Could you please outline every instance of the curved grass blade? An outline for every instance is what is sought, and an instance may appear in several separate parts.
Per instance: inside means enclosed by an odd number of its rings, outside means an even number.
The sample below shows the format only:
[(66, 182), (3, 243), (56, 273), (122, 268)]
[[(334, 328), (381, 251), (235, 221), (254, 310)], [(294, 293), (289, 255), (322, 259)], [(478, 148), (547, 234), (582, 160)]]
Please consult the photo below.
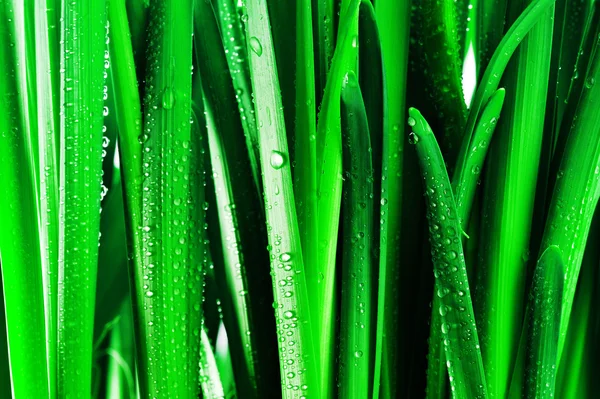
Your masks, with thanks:
[(208, 337), (204, 328), (201, 330), (200, 355), (200, 382), (202, 390), (202, 397), (206, 399), (216, 399), (225, 398), (225, 393), (221, 381), (214, 353)]
[(150, 5), (149, 41), (145, 96), (144, 100), (143, 171), (145, 175), (142, 192), (142, 257), (136, 263), (135, 287), (137, 322), (140, 328), (138, 346), (140, 390), (143, 397), (171, 398), (176, 397), (195, 397), (200, 393), (199, 376), (202, 290), (205, 255), (204, 230), (204, 198), (203, 143), (202, 137), (191, 121), (193, 0), (154, 3)]
[(312, 3), (312, 7), (314, 18), (312, 23), (315, 27), (316, 36), (314, 41), (316, 65), (318, 72), (316, 76), (316, 87), (317, 99), (320, 99), (325, 90), (329, 75), (329, 71), (334, 53), (336, 38), (334, 26), (335, 10), (335, 0), (310, 0)]
[[(319, 341), (321, 353), (333, 354), (333, 345), (335, 310), (335, 294), (336, 246), (329, 243), (337, 242), (340, 215), (342, 180), (342, 159), (340, 113), (340, 97), (342, 82), (347, 71), (356, 65), (356, 53), (354, 45), (357, 32), (357, 23), (360, 0), (351, 0), (341, 18), (337, 44), (328, 76), (317, 125), (317, 196), (318, 217), (312, 221), (317, 224), (318, 240), (317, 268), (320, 288), (320, 295), (314, 299), (313, 310), (321, 317)], [(334, 381), (333, 375), (334, 365), (334, 356), (321, 356), (321, 391), (323, 396), (330, 396)]]
[[(496, 125), (504, 102), (505, 94), (504, 89), (498, 89), (490, 98), (482, 113), (474, 134), (471, 150), (464, 165), (458, 160), (452, 183), (453, 191), (456, 203), (457, 215), (463, 236), (469, 222), (470, 210), (474, 200), (477, 184)], [(446, 374), (445, 356), (443, 352), (443, 339), (441, 330), (442, 318), (439, 311), (442, 301), (438, 294), (439, 288), (436, 283), (432, 304), (432, 315), (430, 323), (430, 331), (426, 393), (428, 398), (443, 398), (446, 394), (447, 372)], [(471, 174), (462, 174), (458, 171), (464, 168), (471, 170)], [(460, 181), (460, 175), (464, 180)]]
[[(100, 207), (102, 176), (102, 143), (104, 66), (106, 23), (106, 2), (99, 0), (86, 2), (63, 3), (61, 18), (61, 91), (62, 117), (60, 123), (60, 188), (60, 200), (59, 217), (62, 223), (59, 228), (58, 281), (58, 397), (89, 397), (91, 384), (94, 313), (100, 220)], [(81, 20), (80, 15), (95, 15), (93, 19)]]
[(555, 0), (533, 0), (515, 21), (500, 42), (493, 54), (472, 100), (470, 108), (464, 136), (468, 140), (463, 140), (458, 159), (465, 158), (468, 153), (468, 148), (465, 144), (469, 144), (482, 108), (489, 98), (497, 89), (501, 78), (512, 55), (523, 39), (535, 25), (545, 14), (546, 11), (554, 4)]
[(407, 77), (410, 17), (410, 1), (378, 0), (375, 9), (381, 42), (384, 87), (382, 155), (381, 179), (380, 262), (378, 296), (376, 346), (375, 351), (373, 399), (379, 399), (380, 388), (384, 397), (396, 397), (398, 380), (396, 376), (399, 362), (398, 343), (396, 339), (399, 326), (396, 310), (399, 297), (398, 289), (400, 248), (400, 233), (402, 197), (403, 155), (404, 142), (406, 81)]
[[(0, 230), (0, 251), (2, 259), (2, 274), (6, 328), (9, 345), (9, 355), (12, 393), (14, 397), (49, 398), (49, 391), (45, 328), (44, 302), (40, 258), (36, 196), (33, 166), (18, 100), (20, 93), (17, 86), (16, 55), (14, 48), (14, 24), (7, 22), (0, 25), (0, 91), (2, 98), (0, 102), (0, 111), (3, 116), (0, 120), (0, 157), (3, 161), (0, 166), (0, 180), (5, 189), (0, 197), (0, 216), (3, 226)], [(12, 21), (15, 15), (8, 1), (0, 4), (0, 20), (5, 21)]]
[(257, 189), (261, 190), (260, 173), (260, 157), (258, 127), (254, 109), (252, 87), (251, 83), (247, 48), (247, 42), (240, 14), (236, 5), (236, 0), (213, 0), (213, 7), (219, 19), (222, 39), (222, 44), (225, 51), (233, 86), (235, 90), (237, 103), (242, 125), (245, 135), (247, 149), (250, 160), (250, 164)]
[(575, 290), (585, 246), (592, 219), (600, 194), (600, 116), (597, 111), (600, 94), (600, 61), (600, 51), (596, 51), (592, 59), (581, 97), (564, 149), (551, 201), (542, 242), (542, 249), (554, 244), (559, 247), (565, 260), (565, 284), (562, 304), (561, 329), (558, 354), (560, 359), (566, 336)]
[(373, 256), (374, 232), (373, 218), (374, 214), (373, 168), (371, 154), (371, 145), (366, 110), (356, 76), (351, 71), (341, 91), (341, 108), (345, 178), (343, 200), (343, 241), (341, 299), (339, 382), (338, 389), (341, 398), (369, 398), (372, 394), (372, 366), (373, 362), (372, 351), (373, 337), (372, 333), (373, 305), (373, 269), (376, 263)]
[(509, 0), (478, 0), (476, 5), (477, 33), (476, 39), (477, 43), (477, 59), (478, 71), (484, 71), (489, 64), (493, 54), (501, 41), (505, 32), (507, 4)]
[(447, 161), (453, 166), (460, 148), (461, 138), (464, 132), (467, 116), (467, 111), (462, 88), (462, 63), (463, 55), (459, 42), (459, 22), (456, 11), (457, 3), (453, 0), (427, 0), (418, 2), (415, 13), (416, 17), (416, 28), (419, 33), (419, 66), (425, 70), (425, 86), (424, 90), (428, 95), (428, 99), (436, 115), (444, 115), (436, 119), (435, 124), (443, 134), (439, 139)]
[(423, 178), (428, 207), (432, 255), (438, 295), (442, 301), (438, 310), (442, 318), (441, 333), (442, 331), (452, 394), (455, 398), (472, 397), (487, 397), (485, 377), (474, 316), (460, 235), (460, 223), (457, 217), (456, 207), (450, 183), (442, 156), (432, 131), (422, 115), (415, 108), (409, 108), (409, 125), (413, 130), (410, 137), (416, 149)]
[[(259, 125), (261, 160), (269, 242), (277, 327), (279, 339), (282, 392), (284, 398), (292, 398), (301, 395), (309, 396), (311, 392), (318, 392), (319, 363), (315, 355), (316, 346), (313, 337), (307, 290), (305, 271), (296, 214), (296, 210), (292, 182), (284, 117), (281, 111), (281, 100), (267, 8), (263, 0), (249, 0), (247, 4), (248, 21), (246, 26), (249, 48), (252, 53), (250, 59), (250, 68), (255, 98), (255, 107)], [(289, 349), (292, 345), (293, 358), (290, 357)], [(288, 359), (293, 361), (290, 365)]]
[(550, 246), (542, 253), (535, 270), (529, 298), (526, 322), (528, 323), (528, 338), (525, 373), (525, 383), (524, 390), (526, 398), (545, 398), (554, 396), (557, 364), (557, 353), (561, 314), (560, 307), (563, 291), (563, 285), (564, 265), (559, 248), (555, 246)]

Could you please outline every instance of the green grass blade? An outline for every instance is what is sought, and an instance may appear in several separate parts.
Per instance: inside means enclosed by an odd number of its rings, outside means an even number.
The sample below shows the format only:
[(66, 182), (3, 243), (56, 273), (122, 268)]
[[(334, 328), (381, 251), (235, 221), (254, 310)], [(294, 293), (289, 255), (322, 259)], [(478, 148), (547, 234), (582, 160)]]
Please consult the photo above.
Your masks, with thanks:
[(349, 73), (341, 92), (341, 108), (343, 139), (343, 152), (345, 175), (343, 210), (343, 244), (342, 267), (339, 377), (339, 394), (341, 398), (369, 398), (372, 394), (372, 352), (373, 336), (372, 331), (373, 307), (373, 270), (375, 263), (373, 256), (374, 232), (373, 218), (374, 212), (373, 170), (371, 154), (371, 146), (367, 116), (357, 78), (353, 73)]
[(437, 295), (441, 298), (441, 304), (438, 310), (442, 318), (441, 329), (443, 336), (451, 389), (455, 398), (487, 396), (485, 378), (469, 287), (460, 235), (460, 223), (457, 217), (456, 207), (450, 183), (442, 156), (432, 131), (417, 109), (409, 108), (409, 124), (412, 128), (411, 140), (415, 145), (423, 177), (428, 208), (434, 272), (438, 289)]
[(476, 6), (477, 34), (476, 38), (477, 44), (477, 63), (480, 77), (487, 67), (497, 47), (503, 38), (505, 31), (506, 20), (505, 16), (507, 8), (508, 0), (478, 0)]
[(205, 260), (204, 227), (204, 210), (201, 205), (204, 201), (203, 143), (201, 134), (191, 125), (193, 1), (152, 3), (150, 9), (149, 41), (145, 96), (144, 101), (143, 170), (145, 177), (142, 190), (142, 226), (143, 255), (136, 263), (136, 317), (140, 329), (138, 346), (140, 389), (143, 397), (169, 398), (174, 397), (196, 397), (199, 393), (199, 365), (203, 268)]
[(201, 330), (200, 355), (200, 382), (202, 390), (202, 397), (206, 399), (214, 399), (225, 398), (225, 393), (221, 381), (215, 357), (211, 344), (204, 328)]
[[(296, 2), (297, 30), (297, 37), (302, 39), (296, 41), (296, 116), (294, 148), (295, 155), (294, 160), (296, 166), (293, 170), (294, 174), (294, 191), (297, 202), (297, 213), (305, 264), (307, 273), (309, 297), (319, 298), (320, 290), (317, 280), (319, 270), (316, 257), (318, 253), (317, 225), (315, 221), (317, 214), (317, 159), (316, 132), (317, 122), (316, 117), (315, 68), (311, 1), (300, 0)], [(320, 323), (319, 312), (313, 312), (312, 316), (316, 326)]]
[[(484, 192), (482, 235), (484, 244), (480, 246), (477, 284), (478, 320), (481, 324), (481, 344), (490, 396), (506, 397), (518, 350), (523, 314), (522, 304), (525, 294), (525, 273), (530, 245), (530, 238), (543, 134), (550, 65), (554, 7), (551, 7), (523, 41), (513, 62), (509, 67), (506, 83), (508, 87), (508, 96), (489, 157)], [(462, 170), (463, 175), (472, 171)]]
[[(269, 24), (268, 12), (265, 2), (260, 0), (250, 0), (247, 4), (248, 21), (246, 26), (250, 55), (250, 66), (260, 138), (261, 163), (264, 190), (274, 295), (276, 304), (275, 309), (279, 340), (282, 387), (283, 398), (291, 398), (300, 394), (292, 387), (297, 387), (304, 396), (318, 391), (319, 362), (315, 355), (316, 346), (313, 338), (306, 282), (306, 276), (301, 248), (291, 176), (287, 139), (280, 94), (272, 40)], [(290, 346), (294, 357), (288, 357)], [(293, 360), (291, 364), (286, 363), (288, 359)]]
[(462, 65), (463, 53), (460, 48), (459, 41), (459, 23), (456, 13), (456, 4), (454, 0), (426, 0), (419, 2), (416, 11), (416, 28), (419, 33), (419, 68), (424, 69), (425, 85), (424, 90), (428, 95), (428, 100), (436, 116), (434, 125), (444, 134), (439, 139), (447, 161), (453, 166), (459, 151), (461, 140), (466, 122), (467, 115), (462, 86)]
[[(457, 210), (457, 215), (463, 235), (469, 223), (470, 211), (474, 200), (477, 184), (496, 125), (504, 102), (505, 94), (504, 89), (499, 89), (491, 97), (483, 111), (476, 127), (470, 152), (465, 164), (460, 163), (460, 158), (456, 167), (452, 184)], [(427, 386), (426, 390), (428, 398), (440, 398), (445, 397), (446, 393), (447, 374), (445, 368), (445, 355), (443, 351), (443, 341), (441, 329), (442, 321), (439, 309), (442, 305), (441, 299), (437, 293), (440, 287), (435, 284), (432, 305), (432, 315), (430, 323), (430, 331), (427, 378)], [(463, 174), (459, 172), (464, 168), (471, 170), (471, 174)], [(462, 176), (464, 180), (460, 181), (458, 176)]]
[(240, 14), (236, 5), (236, 0), (213, 0), (213, 7), (218, 16), (221, 28), (222, 44), (227, 56), (227, 61), (235, 93), (242, 125), (245, 133), (246, 145), (250, 160), (250, 164), (257, 188), (261, 188), (260, 175), (260, 159), (258, 129), (253, 102), (252, 84), (250, 79), (250, 75), (247, 46), (247, 42)]
[(471, 102), (466, 128), (464, 136), (469, 139), (463, 140), (460, 152), (459, 159), (467, 157), (468, 149), (465, 144), (469, 144), (482, 108), (486, 104), (490, 97), (498, 88), (499, 83), (509, 61), (518, 46), (529, 32), (544, 15), (549, 8), (553, 5), (555, 0), (533, 0), (514, 22), (502, 39), (494, 52)]
[[(0, 388), (0, 395), (7, 398), (12, 397), (11, 385), (10, 366), (7, 335), (4, 300), (4, 294), (3, 289), (0, 289)], [(1, 274), (0, 276), (0, 283), (3, 286)]]
[[(40, 258), (40, 252), (34, 174), (27, 137), (19, 108), (16, 63), (16, 53), (14, 47), (14, 23), (4, 23), (0, 28), (0, 92), (2, 96), (0, 107), (3, 116), (0, 120), (0, 156), (3, 161), (0, 167), (0, 180), (6, 189), (0, 197), (0, 218), (4, 226), (0, 231), (0, 251), (2, 259), (2, 274), (6, 328), (9, 344), (9, 355), (12, 390), (14, 397), (48, 398), (49, 394), (47, 360), (46, 356), (44, 302)], [(4, 21), (11, 21), (15, 18), (11, 5), (6, 2), (0, 5), (0, 18)]]
[[(92, 378), (92, 352), (98, 244), (100, 221), (100, 202), (102, 161), (103, 87), (105, 83), (103, 76), (106, 26), (106, 3), (102, 0), (63, 4), (61, 16), (61, 86), (60, 157), (61, 161), (60, 182), (61, 187), (59, 216), (61, 223), (59, 230), (58, 323), (58, 397), (89, 397)], [(80, 15), (95, 15), (93, 19), (81, 21)]]
[(546, 398), (554, 396), (557, 364), (557, 352), (561, 313), (560, 308), (563, 290), (564, 263), (562, 259), (560, 250), (555, 246), (550, 246), (542, 253), (534, 273), (528, 304), (528, 338), (525, 373), (525, 398)]
[(317, 198), (318, 216), (312, 220), (317, 224), (318, 240), (317, 266), (320, 289), (320, 296), (313, 298), (316, 303), (314, 310), (321, 318), (319, 340), (321, 353), (329, 354), (321, 357), (321, 387), (323, 396), (331, 395), (334, 380), (333, 375), (333, 343), (335, 312), (335, 294), (336, 246), (329, 244), (337, 241), (340, 215), (342, 182), (342, 159), (340, 113), (340, 97), (342, 82), (350, 64), (356, 66), (356, 33), (360, 0), (352, 0), (341, 17), (337, 45), (332, 61), (319, 114), (317, 129)]
[(600, 195), (600, 116), (597, 111), (600, 92), (600, 54), (599, 50), (593, 56), (583, 90), (564, 149), (551, 201), (542, 243), (542, 248), (552, 245), (559, 246), (565, 260), (565, 281), (561, 322), (561, 331), (559, 339), (559, 359), (565, 340), (576, 286), (586, 241), (594, 211)]
[[(452, 182), (461, 228), (465, 231), (468, 224), (477, 185), (478, 179), (483, 168), (487, 153), (490, 146), (505, 99), (505, 90), (501, 88), (496, 91), (491, 97), (483, 110), (475, 128), (474, 134), (470, 146), (470, 150), (466, 159), (459, 159)], [(470, 171), (470, 173), (463, 173), (463, 171)]]
[(315, 34), (315, 53), (316, 67), (318, 72), (316, 76), (316, 87), (317, 99), (320, 99), (325, 90), (328, 79), (329, 72), (334, 52), (336, 41), (336, 35), (334, 26), (335, 12), (335, 0), (312, 0), (313, 23)]
[(383, 60), (385, 97), (384, 102), (384, 128), (382, 149), (381, 218), (381, 239), (377, 329), (377, 335), (373, 398), (378, 399), (380, 386), (384, 397), (395, 397), (397, 384), (396, 372), (399, 358), (397, 347), (396, 332), (399, 326), (395, 317), (398, 297), (399, 257), (402, 194), (403, 156), (405, 120), (405, 104), (408, 57), (410, 14), (410, 1), (378, 0), (375, 8), (380, 37)]
[(56, 24), (59, 13), (55, 0), (37, 0), (35, 5), (36, 61), (37, 89), (37, 117), (39, 137), (40, 215), (40, 240), (43, 286), (45, 291), (46, 339), (49, 370), (48, 375), (51, 397), (56, 396), (56, 370), (58, 282), (58, 252), (59, 220), (58, 216), (59, 204), (59, 178), (58, 137), (60, 129), (58, 114), (60, 108), (59, 99), (59, 33)]

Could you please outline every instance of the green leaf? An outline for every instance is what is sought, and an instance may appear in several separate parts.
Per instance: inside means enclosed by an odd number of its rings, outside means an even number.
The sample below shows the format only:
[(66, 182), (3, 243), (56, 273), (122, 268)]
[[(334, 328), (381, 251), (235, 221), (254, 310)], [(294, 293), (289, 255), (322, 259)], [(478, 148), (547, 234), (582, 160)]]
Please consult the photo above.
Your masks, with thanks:
[(374, 306), (373, 299), (374, 268), (377, 262), (374, 256), (374, 228), (373, 219), (374, 211), (373, 170), (369, 129), (365, 107), (357, 78), (353, 73), (349, 73), (341, 92), (341, 114), (342, 120), (344, 172), (345, 177), (343, 197), (343, 224), (341, 306), (338, 389), (341, 398), (367, 398), (372, 395), (373, 333), (372, 323)]
[(460, 224), (450, 182), (441, 153), (430, 127), (420, 113), (415, 108), (409, 108), (409, 122), (413, 130), (410, 135), (410, 140), (415, 145), (423, 178), (428, 213), (431, 245), (437, 289), (436, 294), (442, 299), (438, 311), (442, 317), (441, 331), (443, 335), (448, 371), (452, 393), (455, 398), (487, 396), (484, 370), (482, 361), (466, 269), (460, 235)]

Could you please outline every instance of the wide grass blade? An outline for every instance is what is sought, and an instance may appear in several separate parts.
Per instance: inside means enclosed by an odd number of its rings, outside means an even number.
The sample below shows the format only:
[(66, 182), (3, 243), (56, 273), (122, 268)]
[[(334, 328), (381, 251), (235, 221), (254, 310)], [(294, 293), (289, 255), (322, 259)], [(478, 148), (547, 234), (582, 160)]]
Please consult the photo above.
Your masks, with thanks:
[(399, 324), (396, 311), (399, 295), (397, 282), (399, 278), (400, 240), (402, 199), (403, 153), (405, 136), (405, 110), (409, 39), (410, 11), (411, 1), (377, 0), (375, 7), (383, 60), (384, 98), (381, 179), (380, 262), (378, 296), (377, 324), (373, 398), (378, 399), (380, 386), (384, 397), (395, 397), (397, 384), (396, 374), (399, 363), (398, 343), (396, 339)]
[(203, 267), (205, 260), (204, 225), (204, 201), (203, 142), (198, 130), (191, 124), (193, 1), (170, 1), (150, 4), (149, 43), (144, 104), (143, 167), (144, 179), (142, 183), (142, 257), (136, 260), (135, 284), (136, 316), (139, 330), (138, 357), (141, 397), (169, 398), (174, 397), (196, 397), (199, 393), (199, 374)]
[(371, 154), (371, 146), (367, 116), (357, 77), (353, 73), (349, 73), (341, 92), (341, 114), (342, 120), (344, 172), (345, 177), (343, 197), (343, 232), (340, 335), (339, 359), (339, 394), (341, 398), (370, 398), (372, 390), (372, 356), (373, 336), (372, 331), (373, 307), (373, 282), (375, 261), (373, 246), (375, 242), (373, 218), (374, 214), (373, 165)]
[(206, 399), (217, 399), (226, 397), (220, 377), (214, 353), (210, 342), (205, 330), (203, 328), (201, 333), (200, 354), (200, 382), (202, 389), (202, 397)]
[[(522, 302), (525, 296), (525, 273), (529, 250), (539, 164), (543, 137), (552, 43), (553, 7), (551, 7), (523, 41), (509, 69), (505, 81), (508, 93), (494, 143), (490, 149), (484, 191), (482, 233), (483, 242), (480, 246), (476, 293), (477, 299), (478, 321), (480, 325), (482, 352), (487, 373), (486, 378), (491, 397), (504, 397), (509, 389), (512, 370), (517, 354), (523, 314)], [(462, 170), (463, 175), (472, 171)]]
[(2, 97), (0, 108), (3, 116), (0, 120), (0, 156), (3, 160), (0, 166), (0, 180), (5, 189), (0, 197), (0, 216), (3, 226), (0, 230), (0, 251), (2, 259), (2, 277), (12, 390), (14, 397), (49, 398), (47, 358), (45, 336), (45, 322), (37, 212), (33, 163), (31, 156), (18, 99), (20, 93), (17, 85), (16, 54), (14, 47), (14, 24), (9, 22), (16, 18), (8, 1), (0, 4), (0, 18), (5, 22), (0, 27), (0, 90)]
[(301, 247), (292, 182), (287, 139), (275, 59), (266, 2), (259, 0), (251, 0), (246, 4), (248, 19), (246, 26), (250, 55), (250, 68), (255, 99), (255, 106), (259, 129), (261, 163), (272, 275), (276, 318), (279, 339), (282, 392), (284, 399), (319, 392), (319, 363), (315, 355), (317, 348), (313, 339), (313, 333), (307, 292), (306, 277)]
[(415, 108), (409, 108), (409, 122), (413, 130), (410, 135), (411, 141), (415, 145), (424, 182), (425, 195), (427, 199), (427, 204), (434, 275), (438, 289), (436, 294), (441, 298), (441, 304), (438, 310), (442, 318), (441, 329), (446, 356), (452, 394), (455, 398), (487, 396), (485, 378), (469, 287), (461, 240), (461, 230), (451, 186), (442, 156), (432, 131), (422, 115)]
[(557, 352), (561, 313), (560, 308), (563, 292), (564, 263), (562, 259), (560, 250), (555, 246), (551, 246), (542, 253), (534, 273), (532, 285), (529, 296), (527, 318), (526, 318), (528, 337), (525, 372), (525, 383), (524, 392), (526, 398), (546, 398), (554, 396), (557, 364)]
[(35, 59), (36, 63), (37, 113), (39, 151), (40, 201), (40, 240), (43, 286), (45, 303), (47, 355), (49, 368), (48, 373), (49, 389), (52, 398), (56, 396), (57, 336), (58, 274), (59, 205), (59, 142), (60, 120), (58, 116), (60, 92), (59, 67), (59, 33), (57, 21), (61, 10), (57, 10), (58, 3), (54, 0), (36, 0), (35, 5), (35, 32), (36, 50)]
[[(89, 397), (92, 378), (92, 353), (96, 280), (100, 218), (100, 207), (102, 176), (102, 138), (103, 112), (104, 62), (106, 34), (106, 3), (100, 0), (62, 4), (61, 23), (61, 47), (60, 51), (61, 75), (60, 166), (60, 201), (59, 216), (61, 223), (59, 228), (58, 323), (58, 397)], [(95, 15), (93, 19), (81, 20), (80, 15)]]

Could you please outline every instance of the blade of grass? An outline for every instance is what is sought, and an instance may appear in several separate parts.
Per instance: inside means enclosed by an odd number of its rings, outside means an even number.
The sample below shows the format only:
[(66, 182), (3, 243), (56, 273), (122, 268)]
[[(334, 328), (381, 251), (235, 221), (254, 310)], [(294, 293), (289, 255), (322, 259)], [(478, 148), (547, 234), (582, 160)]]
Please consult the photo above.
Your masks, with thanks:
[(250, 164), (257, 189), (260, 191), (262, 186), (260, 180), (260, 159), (258, 129), (253, 103), (252, 82), (251, 84), (247, 47), (247, 42), (241, 17), (235, 0), (213, 0), (213, 7), (219, 19), (222, 38), (222, 44), (226, 54), (232, 81), (235, 90), (239, 113), (246, 140), (246, 145), (250, 160)]
[(333, 56), (335, 47), (335, 39), (334, 20), (335, 16), (334, 9), (335, 0), (312, 0), (313, 22), (315, 60), (316, 68), (318, 72), (315, 77), (316, 87), (316, 98), (320, 99), (325, 90), (328, 79), (329, 71)]
[[(246, 27), (249, 49), (252, 53), (250, 59), (250, 68), (255, 99), (255, 106), (259, 129), (261, 161), (270, 252), (277, 327), (279, 339), (282, 392), (284, 398), (297, 397), (299, 389), (302, 395), (308, 395), (312, 392), (318, 392), (319, 363), (315, 355), (316, 347), (313, 336), (307, 291), (306, 277), (301, 247), (292, 182), (284, 117), (281, 111), (282, 105), (267, 8), (266, 3), (260, 0), (251, 0), (246, 4), (248, 19)], [(294, 361), (288, 365), (287, 359)]]
[(487, 68), (496, 49), (503, 38), (505, 32), (507, 0), (478, 0), (476, 5), (477, 33), (476, 42), (478, 71), (481, 71), (480, 76), (486, 68)]
[(378, 399), (380, 387), (384, 398), (396, 397), (397, 378), (395, 374), (398, 366), (398, 344), (395, 337), (399, 324), (396, 319), (398, 295), (400, 231), (402, 195), (403, 156), (405, 119), (406, 84), (408, 65), (408, 57), (410, 9), (411, 1), (377, 0), (375, 9), (381, 42), (385, 95), (383, 108), (384, 128), (382, 145), (381, 194), (380, 269), (379, 276), (377, 322), (373, 399)]
[[(61, 40), (60, 57), (61, 69), (60, 172), (60, 184), (58, 278), (58, 397), (89, 397), (91, 384), (94, 313), (100, 220), (100, 203), (102, 160), (102, 135), (103, 109), (104, 64), (106, 24), (106, 3), (101, 0), (83, 2), (63, 3), (61, 14)], [(92, 19), (82, 20), (80, 15), (95, 15)]]
[(443, 135), (439, 139), (447, 161), (453, 166), (459, 150), (467, 115), (462, 86), (462, 62), (463, 56), (459, 43), (459, 22), (456, 11), (456, 2), (452, 0), (426, 0), (419, 3), (416, 9), (417, 21), (416, 28), (419, 33), (419, 67), (424, 69), (425, 83), (424, 91), (428, 94), (428, 99), (436, 116), (433, 124)]
[(367, 116), (357, 77), (350, 71), (341, 90), (341, 109), (343, 140), (343, 153), (345, 176), (343, 199), (343, 239), (340, 336), (338, 390), (341, 398), (367, 398), (372, 396), (372, 351), (373, 338), (372, 330), (372, 304), (373, 268), (376, 263), (373, 254), (374, 233), (373, 218), (374, 213), (373, 170), (371, 155), (371, 146)]
[[(0, 361), (0, 395), (7, 398), (12, 397), (11, 386), (10, 365), (8, 349), (7, 331), (6, 324), (4, 300), (4, 293), (2, 288), (0, 286)], [(1, 274), (0, 275), (0, 285), (3, 286)], [(0, 263), (0, 270), (2, 265)]]
[(49, 390), (51, 397), (56, 397), (57, 335), (58, 276), (59, 196), (59, 178), (58, 137), (60, 129), (58, 114), (60, 108), (59, 101), (59, 33), (57, 23), (60, 13), (55, 0), (36, 0), (35, 7), (36, 59), (37, 91), (37, 113), (39, 150), (40, 202), (40, 241), (45, 309), (46, 340), (47, 344)]
[(600, 54), (598, 50), (593, 56), (583, 90), (565, 146), (550, 206), (542, 243), (542, 248), (555, 244), (562, 250), (565, 263), (565, 281), (558, 352), (560, 360), (566, 336), (576, 286), (586, 241), (594, 211), (600, 196), (600, 116), (597, 111), (600, 93)]
[(550, 246), (542, 253), (535, 270), (532, 285), (529, 296), (527, 316), (526, 321), (528, 325), (528, 338), (525, 373), (525, 385), (524, 390), (526, 398), (545, 398), (554, 396), (557, 364), (557, 348), (561, 316), (560, 307), (563, 291), (564, 263), (562, 259), (560, 250), (555, 246)]
[[(505, 94), (504, 89), (499, 89), (491, 96), (482, 113), (474, 134), (471, 150), (465, 164), (458, 163), (452, 182), (452, 186), (457, 209), (457, 215), (462, 233), (466, 230), (469, 222), (470, 210), (474, 201), (477, 184), (496, 125), (504, 102)], [(436, 282), (434, 292), (432, 304), (432, 315), (430, 323), (430, 333), (426, 392), (428, 398), (442, 398), (446, 396), (447, 382), (447, 376), (441, 328), (442, 324), (442, 318), (439, 310), (442, 305), (442, 300), (438, 293), (441, 289)], [(459, 180), (461, 175), (458, 171), (464, 168), (471, 170), (471, 174), (462, 174), (463, 181)], [(467, 267), (473, 267), (467, 263)]]
[[(489, 98), (497, 89), (499, 83), (508, 63), (516, 49), (523, 39), (536, 24), (545, 14), (548, 9), (553, 5), (555, 0), (533, 0), (519, 16), (511, 26), (500, 42), (493, 54), (472, 100), (470, 108), (464, 136), (468, 140), (463, 140), (458, 159), (466, 158), (469, 148), (465, 145), (469, 144), (474, 131), (475, 126), (482, 108)], [(464, 169), (461, 173), (465, 173)]]
[(208, 337), (204, 328), (201, 330), (200, 357), (200, 382), (202, 390), (202, 397), (208, 399), (214, 399), (225, 398), (225, 393), (220, 378), (216, 360)]
[(37, 209), (33, 165), (18, 99), (20, 95), (17, 79), (14, 23), (10, 23), (15, 17), (10, 2), (5, 2), (0, 5), (0, 18), (5, 22), (0, 27), (0, 90), (2, 97), (0, 108), (3, 116), (0, 120), (0, 157), (3, 161), (0, 167), (0, 180), (6, 188), (0, 198), (0, 218), (4, 227), (0, 229), (0, 251), (2, 259), (2, 272), (4, 303), (6, 321), (12, 390), (14, 397), (49, 398), (47, 358), (45, 339), (45, 320), (38, 230)]
[(204, 201), (203, 140), (198, 130), (191, 122), (193, 1), (152, 2), (149, 12), (150, 23), (145, 96), (144, 100), (143, 171), (145, 175), (142, 192), (142, 257), (136, 261), (136, 310), (140, 333), (138, 352), (142, 397), (196, 397), (199, 393), (199, 368), (203, 274), (205, 258), (204, 227), (204, 210), (201, 205)]
[(460, 235), (461, 230), (451, 186), (440, 150), (430, 127), (420, 113), (415, 108), (409, 108), (409, 125), (413, 130), (410, 135), (411, 141), (415, 145), (424, 182), (425, 194), (427, 201), (430, 236), (435, 277), (441, 304), (438, 310), (442, 318), (441, 330), (443, 337), (452, 394), (455, 398), (487, 396), (484, 370), (479, 345), (477, 329), (474, 316)]
[(523, 41), (507, 75), (508, 96), (495, 140), (490, 152), (484, 190), (482, 234), (483, 241), (479, 251), (480, 262), (478, 266), (477, 285), (478, 320), (481, 324), (481, 344), (490, 396), (505, 397), (510, 385), (510, 380), (517, 355), (523, 315), (522, 303), (525, 293), (526, 266), (529, 253), (533, 211), (544, 127), (545, 110), (548, 87), (552, 40), (553, 16), (554, 11), (552, 6)]
[(337, 242), (340, 216), (342, 159), (340, 113), (340, 96), (342, 81), (346, 73), (351, 67), (356, 69), (356, 40), (358, 16), (360, 0), (351, 0), (341, 18), (337, 44), (327, 81), (319, 115), (317, 127), (317, 200), (318, 216), (312, 220), (317, 224), (318, 253), (316, 257), (319, 270), (317, 275), (320, 288), (320, 295), (313, 299), (315, 303), (312, 310), (321, 316), (319, 333), (320, 352), (328, 355), (321, 356), (321, 396), (330, 396), (334, 381), (333, 374), (334, 366), (333, 345), (335, 310), (335, 294), (336, 246), (329, 243)]

